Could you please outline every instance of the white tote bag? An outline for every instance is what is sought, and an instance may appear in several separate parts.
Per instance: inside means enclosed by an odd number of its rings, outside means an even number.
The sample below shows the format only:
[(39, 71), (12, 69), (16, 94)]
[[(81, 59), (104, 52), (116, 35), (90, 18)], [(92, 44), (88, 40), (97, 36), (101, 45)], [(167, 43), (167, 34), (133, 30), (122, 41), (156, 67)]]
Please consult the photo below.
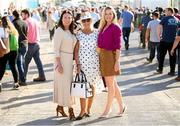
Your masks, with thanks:
[(92, 91), (92, 90), (91, 86), (89, 82), (87, 82), (86, 76), (82, 70), (81, 73), (82, 74), (76, 74), (75, 80), (71, 83), (71, 96), (81, 98), (86, 98), (91, 97), (93, 96)]

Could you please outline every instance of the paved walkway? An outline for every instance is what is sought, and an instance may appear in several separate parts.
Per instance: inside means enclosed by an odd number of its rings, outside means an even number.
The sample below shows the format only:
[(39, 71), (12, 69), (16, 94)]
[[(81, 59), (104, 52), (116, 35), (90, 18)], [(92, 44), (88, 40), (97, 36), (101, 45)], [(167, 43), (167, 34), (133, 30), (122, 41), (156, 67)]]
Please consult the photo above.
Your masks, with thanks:
[[(139, 49), (138, 46), (138, 33), (136, 32), (131, 35), (130, 46), (129, 51), (122, 51), (121, 63), (122, 71), (122, 75), (118, 77), (118, 83), (122, 91), (124, 101), (128, 108), (126, 114), (122, 117), (115, 117), (115, 115), (118, 110), (116, 103), (113, 106), (113, 110), (109, 118), (105, 119), (97, 119), (103, 111), (106, 101), (107, 93), (103, 93), (96, 95), (92, 109), (93, 116), (89, 118), (86, 118), (80, 121), (69, 121), (68, 118), (57, 118), (55, 110), (56, 105), (52, 103), (53, 73), (53, 61), (52, 42), (49, 41), (48, 36), (48, 32), (42, 29), (41, 42), (41, 56), (46, 74), (47, 81), (43, 83), (36, 83), (32, 82), (33, 77), (37, 77), (37, 69), (33, 61), (31, 64), (28, 75), (28, 86), (22, 87), (18, 90), (12, 90), (12, 79), (10, 71), (3, 79), (3, 90), (0, 94), (0, 126), (11, 125), (79, 125), (102, 125), (113, 126), (111, 125), (120, 126), (141, 126), (154, 126), (165, 125), (180, 126), (180, 83), (173, 81), (175, 77), (171, 77), (167, 75), (169, 69), (168, 65), (165, 66), (164, 74), (160, 75), (153, 75), (157, 65), (155, 59), (152, 64), (147, 64), (145, 59), (148, 55), (147, 50)], [(75, 99), (77, 104), (74, 107), (76, 116), (80, 110), (79, 104), (79, 100)], [(168, 59), (166, 59), (165, 63), (168, 64)]]

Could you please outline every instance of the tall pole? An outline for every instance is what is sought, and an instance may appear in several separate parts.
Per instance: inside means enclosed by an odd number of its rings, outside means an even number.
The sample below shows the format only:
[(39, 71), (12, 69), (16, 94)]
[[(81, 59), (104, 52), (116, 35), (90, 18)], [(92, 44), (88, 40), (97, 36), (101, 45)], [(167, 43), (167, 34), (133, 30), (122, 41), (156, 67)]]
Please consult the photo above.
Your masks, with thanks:
[(173, 7), (173, 0), (171, 0), (170, 3), (171, 7)]
[(142, 8), (142, 1), (140, 0), (140, 8)]
[(39, 0), (37, 0), (37, 5), (38, 7), (40, 3)]

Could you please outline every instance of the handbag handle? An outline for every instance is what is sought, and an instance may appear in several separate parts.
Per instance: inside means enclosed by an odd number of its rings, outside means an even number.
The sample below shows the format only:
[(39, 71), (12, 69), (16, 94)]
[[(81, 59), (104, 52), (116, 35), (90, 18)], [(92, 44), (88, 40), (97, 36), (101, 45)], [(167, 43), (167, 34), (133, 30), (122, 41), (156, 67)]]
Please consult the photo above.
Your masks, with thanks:
[(75, 82), (80, 82), (80, 78), (78, 73), (77, 73), (75, 78)]
[(87, 82), (87, 79), (85, 74), (81, 69), (80, 73), (81, 71), (81, 80), (80, 78), (80, 74), (78, 73), (77, 73), (75, 78), (75, 82)]
[(80, 81), (84, 82), (87, 82), (87, 79), (85, 74), (81, 69), (82, 76), (82, 80)]

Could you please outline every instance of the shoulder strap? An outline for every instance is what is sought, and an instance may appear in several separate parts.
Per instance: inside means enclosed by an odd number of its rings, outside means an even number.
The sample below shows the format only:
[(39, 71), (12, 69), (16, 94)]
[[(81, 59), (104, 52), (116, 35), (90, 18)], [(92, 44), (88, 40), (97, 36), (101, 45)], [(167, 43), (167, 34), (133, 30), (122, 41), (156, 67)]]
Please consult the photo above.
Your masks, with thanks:
[(4, 27), (4, 38), (6, 38), (6, 32)]

